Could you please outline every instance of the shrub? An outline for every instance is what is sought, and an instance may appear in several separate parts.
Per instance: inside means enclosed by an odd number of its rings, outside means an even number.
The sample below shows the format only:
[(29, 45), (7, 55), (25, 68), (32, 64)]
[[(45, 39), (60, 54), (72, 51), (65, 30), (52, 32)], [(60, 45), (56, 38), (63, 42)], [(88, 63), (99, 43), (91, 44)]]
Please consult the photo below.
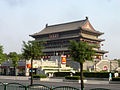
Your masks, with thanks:
[(44, 75), (33, 75), (33, 78), (46, 78), (48, 76)]
[[(83, 72), (83, 74), (85, 77), (92, 78), (109, 78), (109, 72)], [(61, 77), (70, 76), (70, 73), (72, 72), (57, 72), (53, 74), (57, 77)], [(77, 73), (73, 74), (73, 76), (80, 76), (80, 72), (75, 72)], [(114, 73), (112, 73), (112, 76), (114, 76)]]
[(65, 76), (65, 79), (74, 80), (80, 80), (80, 76)]
[(114, 77), (113, 76), (112, 81), (120, 81), (120, 77)]
[[(80, 76), (65, 76), (65, 79), (74, 80), (80, 80)], [(85, 77), (82, 78), (85, 79)]]
[(107, 73), (109, 71), (103, 70), (99, 72)]
[(86, 77), (99, 78), (109, 78), (109, 72), (87, 72), (89, 73), (84, 73), (85, 78)]
[[(84, 72), (83, 74), (85, 77), (92, 78), (109, 78), (109, 72)], [(75, 76), (76, 74), (77, 76), (80, 75), (80, 72), (76, 72)], [(112, 74), (113, 74), (113, 73), (112, 72)]]

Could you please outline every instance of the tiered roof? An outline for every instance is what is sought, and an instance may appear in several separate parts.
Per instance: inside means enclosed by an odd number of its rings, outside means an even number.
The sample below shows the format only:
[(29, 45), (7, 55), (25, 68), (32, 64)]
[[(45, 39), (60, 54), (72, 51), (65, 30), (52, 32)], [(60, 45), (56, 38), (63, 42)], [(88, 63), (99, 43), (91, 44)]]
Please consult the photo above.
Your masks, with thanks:
[(104, 33), (95, 30), (90, 23), (87, 17), (86, 18), (85, 20), (76, 21), (67, 23), (58, 24), (56, 25), (52, 25), (50, 26), (46, 25), (46, 27), (41, 31), (32, 35), (29, 35), (33, 37), (46, 34), (55, 33), (69, 31), (74, 30), (81, 29), (88, 32), (94, 33), (98, 35), (100, 35)]

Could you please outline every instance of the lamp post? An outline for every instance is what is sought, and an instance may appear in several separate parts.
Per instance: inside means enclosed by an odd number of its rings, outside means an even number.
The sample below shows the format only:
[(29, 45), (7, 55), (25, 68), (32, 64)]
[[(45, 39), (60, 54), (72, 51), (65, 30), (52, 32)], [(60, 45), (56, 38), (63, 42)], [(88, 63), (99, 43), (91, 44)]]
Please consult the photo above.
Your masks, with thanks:
[(111, 66), (112, 62), (110, 60), (110, 73), (112, 70), (112, 66), (111, 68), (112, 64)]

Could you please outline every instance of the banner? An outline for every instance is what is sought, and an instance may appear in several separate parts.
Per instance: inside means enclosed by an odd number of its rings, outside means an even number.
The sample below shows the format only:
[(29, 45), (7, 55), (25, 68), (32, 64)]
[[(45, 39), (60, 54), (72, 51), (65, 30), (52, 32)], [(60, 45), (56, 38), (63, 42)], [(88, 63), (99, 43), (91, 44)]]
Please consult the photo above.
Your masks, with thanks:
[(31, 64), (27, 64), (27, 68), (31, 68)]
[(61, 56), (62, 60), (62, 64), (66, 64), (66, 56)]
[[(33, 64), (33, 68), (38, 68), (38, 64)], [(31, 64), (27, 64), (27, 68), (31, 68)]]

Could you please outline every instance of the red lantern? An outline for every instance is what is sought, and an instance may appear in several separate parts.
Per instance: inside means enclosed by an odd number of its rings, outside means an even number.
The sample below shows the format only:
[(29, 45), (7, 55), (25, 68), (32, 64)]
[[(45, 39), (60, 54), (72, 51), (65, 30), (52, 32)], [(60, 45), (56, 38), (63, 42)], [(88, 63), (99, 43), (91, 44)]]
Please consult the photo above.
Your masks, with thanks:
[(45, 56), (45, 59), (47, 59), (47, 56)]
[(43, 60), (45, 57), (46, 56), (43, 56)]
[(101, 44), (101, 46), (104, 46), (104, 44)]
[(84, 39), (80, 38), (80, 42), (81, 41)]
[(68, 57), (68, 55), (65, 56)]
[(50, 56), (47, 57), (50, 58)]
[(108, 70), (106, 65), (105, 67), (104, 65), (104, 70)]

